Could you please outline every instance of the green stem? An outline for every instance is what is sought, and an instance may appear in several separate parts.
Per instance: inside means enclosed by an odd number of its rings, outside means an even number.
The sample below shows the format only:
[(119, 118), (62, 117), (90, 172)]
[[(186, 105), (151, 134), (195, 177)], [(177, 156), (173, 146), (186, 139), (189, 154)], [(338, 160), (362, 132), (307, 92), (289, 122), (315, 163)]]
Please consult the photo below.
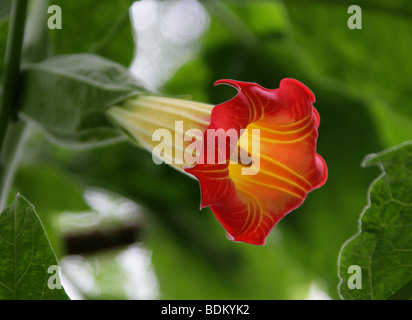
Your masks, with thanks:
[(8, 201), (9, 191), (13, 182), (14, 176), (18, 166), (18, 164), (22, 154), (24, 143), (28, 135), (26, 134), (30, 131), (29, 126), (26, 122), (19, 121), (9, 125), (8, 130), (3, 148), (2, 156), (0, 157), (0, 161), (2, 165), (0, 172), (0, 213), (6, 206)]
[(28, 0), (14, 0), (11, 12), (10, 22), (5, 57), (5, 62), (4, 77), (2, 91), (0, 98), (0, 151), (2, 150), (9, 122), (13, 114), (13, 107), (16, 107), (19, 75), (24, 33)]
[[(14, 159), (14, 152), (17, 147), (18, 143), (14, 146), (10, 146), (10, 142), (5, 144), (6, 135), (12, 135), (19, 139), (23, 130), (24, 124), (18, 124), (13, 128), (10, 127), (11, 120), (17, 113), (17, 101), (18, 89), (22, 51), (24, 32), (27, 12), (28, 0), (14, 0), (12, 5), (5, 57), (5, 66), (2, 90), (0, 96), (0, 213), (3, 208), (7, 199), (8, 190), (10, 186), (11, 174), (13, 168), (12, 159)], [(10, 140), (16, 142), (14, 137)]]

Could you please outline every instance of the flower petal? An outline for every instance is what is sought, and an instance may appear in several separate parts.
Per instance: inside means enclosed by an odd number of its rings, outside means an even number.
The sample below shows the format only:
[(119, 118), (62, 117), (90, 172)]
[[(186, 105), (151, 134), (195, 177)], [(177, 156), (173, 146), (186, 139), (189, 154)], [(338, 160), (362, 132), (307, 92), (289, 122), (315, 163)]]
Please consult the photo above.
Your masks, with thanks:
[[(230, 80), (219, 80), (214, 84), (228, 84), (238, 89), (238, 94), (233, 98), (217, 106), (212, 110), (210, 123), (203, 137), (202, 153), (196, 166), (184, 169), (199, 180), (201, 191), (201, 208), (209, 206), (216, 217), (226, 230), (229, 238), (238, 241), (260, 245), (264, 244), (267, 236), (280, 219), (301, 205), (310, 191), (323, 185), (327, 178), (327, 167), (321, 156), (316, 153), (316, 145), (318, 134), (319, 116), (312, 104), (315, 100), (313, 93), (299, 81), (292, 79), (282, 79), (279, 89), (267, 89), (253, 83)], [(243, 175), (244, 164), (235, 162), (231, 157), (234, 153), (243, 148), (252, 158), (251, 167), (257, 169), (257, 174)], [(226, 135), (229, 130), (235, 131), (237, 139), (231, 139)], [(208, 135), (209, 130), (219, 132), (213, 136)], [(224, 145), (218, 143), (219, 139), (225, 139)], [(260, 145), (258, 152), (252, 146)], [(248, 130), (242, 133), (242, 129)]]

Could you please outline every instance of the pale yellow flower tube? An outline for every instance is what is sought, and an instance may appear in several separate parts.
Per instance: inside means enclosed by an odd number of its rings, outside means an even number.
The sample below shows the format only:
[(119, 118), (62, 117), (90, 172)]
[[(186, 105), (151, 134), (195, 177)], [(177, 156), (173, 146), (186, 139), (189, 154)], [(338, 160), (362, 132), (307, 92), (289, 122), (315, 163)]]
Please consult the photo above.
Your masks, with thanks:
[(190, 166), (194, 165), (200, 152), (203, 133), (209, 125), (213, 105), (181, 99), (157, 96), (145, 95), (141, 95), (135, 98), (127, 100), (123, 104), (110, 107), (107, 111), (108, 115), (116, 125), (124, 131), (138, 144), (152, 153), (154, 162), (158, 164), (164, 162), (172, 166), (185, 174), (184, 167)]

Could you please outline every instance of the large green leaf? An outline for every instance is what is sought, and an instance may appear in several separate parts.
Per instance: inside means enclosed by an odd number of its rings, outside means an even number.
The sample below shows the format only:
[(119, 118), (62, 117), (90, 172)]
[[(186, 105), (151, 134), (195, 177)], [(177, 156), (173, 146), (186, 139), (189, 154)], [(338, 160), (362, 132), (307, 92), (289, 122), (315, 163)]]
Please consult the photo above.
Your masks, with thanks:
[[(70, 54), (79, 53), (92, 53), (97, 54), (127, 66), (129, 66), (134, 56), (135, 51), (135, 47), (129, 15), (129, 9), (135, 0), (110, 0), (102, 1), (98, 0), (78, 1), (50, 0), (50, 6), (55, 5), (60, 6), (62, 14), (62, 29), (56, 29), (50, 30), (50, 34), (52, 51), (52, 55)], [(49, 13), (50, 19), (53, 13)]]
[[(412, 142), (399, 146), (367, 157), (364, 162), (364, 166), (380, 166), (382, 174), (372, 183), (369, 194), (369, 203), (361, 217), (361, 224), (359, 233), (344, 246), (340, 258), (340, 293), (344, 299), (412, 299)], [(361, 288), (353, 288), (352, 284), (356, 275), (348, 272), (348, 268), (354, 264), (361, 268), (361, 277), (357, 281), (361, 281)]]
[(68, 298), (60, 282), (58, 271), (58, 264), (56, 258), (48, 240), (47, 236), (34, 208), (26, 199), (19, 195), (17, 195), (13, 204), (2, 212), (0, 218), (0, 299), (19, 300), (66, 300)]
[(136, 94), (142, 92), (142, 90), (126, 68), (114, 62), (95, 55), (84, 54), (54, 57), (40, 63), (28, 65), (24, 74), (24, 87), (22, 95), (23, 99), (21, 111), (23, 115), (40, 125), (49, 136), (56, 140), (66, 144), (89, 144), (106, 142), (115, 139), (119, 139), (119, 132), (111, 126), (104, 113), (106, 108)]

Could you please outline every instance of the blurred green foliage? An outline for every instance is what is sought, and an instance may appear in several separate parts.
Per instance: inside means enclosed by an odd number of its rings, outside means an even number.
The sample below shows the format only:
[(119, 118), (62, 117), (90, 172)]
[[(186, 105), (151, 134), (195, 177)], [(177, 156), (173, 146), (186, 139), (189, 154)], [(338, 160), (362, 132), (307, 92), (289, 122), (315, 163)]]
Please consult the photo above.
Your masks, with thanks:
[[(65, 256), (63, 245), (55, 221), (63, 211), (84, 211), (90, 209), (81, 197), (89, 187), (98, 187), (134, 201), (144, 207), (144, 230), (140, 237), (141, 244), (152, 253), (152, 261), (162, 299), (305, 299), (314, 281), (333, 299), (338, 299), (338, 257), (342, 244), (357, 231), (359, 214), (366, 204), (368, 185), (380, 174), (377, 168), (361, 168), (360, 164), (365, 155), (411, 138), (412, 99), (408, 81), (412, 66), (409, 57), (412, 49), (411, 30), (412, 5), (407, 0), (394, 3), (382, 1), (358, 1), (363, 13), (363, 30), (350, 30), (347, 26), (349, 1), (208, 1), (201, 2), (209, 14), (210, 25), (199, 41), (201, 51), (177, 71), (158, 91), (170, 95), (191, 95), (193, 100), (218, 104), (232, 97), (235, 90), (225, 86), (213, 87), (213, 81), (225, 78), (254, 82), (268, 88), (277, 88), (281, 79), (286, 77), (299, 79), (314, 92), (321, 120), (317, 152), (325, 158), (329, 171), (329, 178), (325, 186), (311, 193), (303, 205), (283, 219), (274, 230), (263, 247), (234, 243), (226, 239), (224, 231), (209, 209), (199, 210), (200, 194), (197, 182), (171, 168), (154, 164), (149, 153), (125, 142), (99, 148), (75, 150), (65, 149), (47, 142), (41, 134), (35, 133), (26, 145), (25, 157), (15, 181), (15, 190), (20, 192), (34, 204), (44, 224), (59, 260)], [(63, 11), (63, 30), (49, 30), (49, 54), (95, 53), (129, 66), (134, 52), (130, 24), (124, 18), (132, 1), (50, 1), (61, 6)], [(84, 297), (121, 299), (126, 296), (113, 286), (112, 295), (107, 288), (100, 296), (84, 292)], [(103, 253), (105, 266), (110, 260), (111, 254)], [(98, 252), (87, 258), (100, 259)], [(97, 281), (104, 284), (105, 276)]]
[(109, 59), (127, 66), (131, 63), (135, 53), (134, 47), (132, 27), (130, 21), (129, 8), (133, 4), (134, 0), (108, 0), (103, 2), (98, 0), (90, 0), (77, 2), (58, 0), (51, 0), (48, 5), (57, 5), (61, 7), (62, 11), (62, 18), (64, 25), (64, 29), (60, 30), (51, 30), (50, 35), (50, 50), (52, 55), (70, 54), (87, 52), (97, 54)]

